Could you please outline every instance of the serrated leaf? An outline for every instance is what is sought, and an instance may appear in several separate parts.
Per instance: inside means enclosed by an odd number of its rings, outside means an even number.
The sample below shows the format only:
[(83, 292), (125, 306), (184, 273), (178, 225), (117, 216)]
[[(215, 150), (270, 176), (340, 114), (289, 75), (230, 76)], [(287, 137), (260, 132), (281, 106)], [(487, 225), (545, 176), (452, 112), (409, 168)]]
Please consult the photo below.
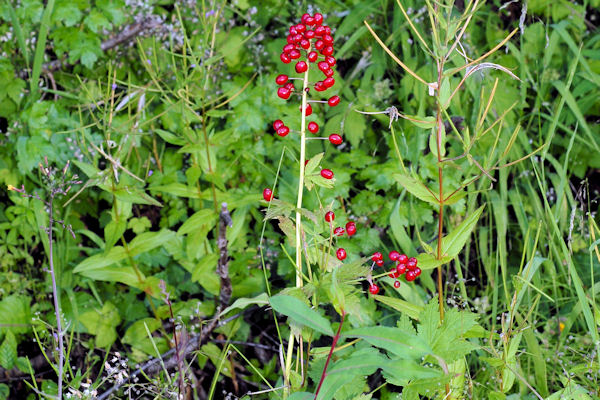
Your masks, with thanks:
[(284, 295), (278, 295), (270, 298), (270, 304), (275, 311), (279, 313), (287, 316), (298, 323), (321, 333), (331, 336), (333, 336), (333, 331), (328, 321), (322, 316), (303, 302), (295, 297)]
[(305, 175), (311, 175), (316, 169), (320, 164), (323, 157), (324, 153), (319, 153), (310, 158), (305, 168)]
[(17, 359), (17, 344), (16, 339), (14, 335), (11, 331), (7, 331), (4, 339), (0, 347), (0, 365), (7, 370), (12, 369)]
[(407, 315), (411, 318), (417, 320), (419, 319), (419, 315), (422, 311), (423, 307), (400, 299), (387, 296), (379, 295), (374, 295), (373, 298), (378, 301), (398, 311)]
[(460, 253), (474, 228), (485, 206), (482, 206), (469, 216), (456, 228), (443, 238), (442, 243), (442, 250), (444, 257), (452, 258)]
[(402, 187), (406, 189), (410, 193), (414, 196), (421, 200), (435, 205), (439, 205), (439, 202), (436, 196), (435, 197), (429, 189), (419, 180), (415, 178), (402, 174), (394, 174), (394, 177)]
[(391, 353), (404, 358), (418, 359), (428, 354), (432, 353), (432, 350), (420, 337), (397, 328), (381, 326), (374, 326), (370, 327), (363, 327), (354, 329), (343, 334), (344, 337), (357, 338), (361, 338), (374, 346), (384, 349)]
[(269, 208), (265, 210), (265, 216), (264, 220), (274, 219), (279, 216), (283, 216), (288, 217), (294, 210), (295, 212), (296, 207), (290, 203), (273, 198), (270, 202)]
[(389, 360), (386, 362), (381, 364), (381, 368), (382, 368), (387, 381), (392, 384), (400, 386), (405, 386), (409, 380), (422, 379), (428, 379), (440, 377), (443, 373), (441, 371), (431, 368), (425, 367), (413, 361), (404, 359), (398, 359), (394, 360)]

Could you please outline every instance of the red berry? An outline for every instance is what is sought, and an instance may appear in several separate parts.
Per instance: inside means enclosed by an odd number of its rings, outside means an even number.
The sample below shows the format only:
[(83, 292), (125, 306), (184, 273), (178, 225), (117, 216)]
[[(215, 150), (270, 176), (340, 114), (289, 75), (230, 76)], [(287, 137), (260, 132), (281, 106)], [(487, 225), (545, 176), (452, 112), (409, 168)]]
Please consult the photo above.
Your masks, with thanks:
[(331, 179), (334, 177), (334, 173), (329, 169), (322, 169), (320, 173), (323, 178), (327, 179)]
[(315, 26), (316, 25), (321, 25), (323, 21), (323, 15), (319, 13), (315, 13), (313, 17)]
[(334, 50), (332, 46), (325, 46), (327, 47), (323, 47), (323, 49), (321, 51), (322, 54), (326, 56), (331, 56), (333, 54)]
[(276, 131), (277, 130), (285, 125), (282, 120), (279, 120), (279, 119), (273, 122), (273, 127)]
[(310, 26), (314, 25), (314, 19), (313, 17), (309, 17), (307, 18), (305, 23)]
[(325, 42), (324, 44), (323, 40), (317, 40), (315, 43), (315, 48), (318, 50), (322, 50), (325, 46)]
[(396, 269), (397, 273), (400, 275), (404, 274), (406, 271), (406, 265), (404, 264), (397, 264)]
[[(307, 104), (305, 110), (305, 114), (306, 116), (310, 116), (312, 113), (313, 112), (312, 107), (310, 104)], [(302, 107), (300, 104), (299, 109), (303, 108)]]
[(314, 51), (310, 51), (312, 52), (309, 52), (307, 57), (310, 63), (311, 62), (315, 62), (318, 58), (318, 53)]
[(328, 101), (328, 105), (332, 107), (336, 106), (338, 105), (340, 101), (340, 97), (336, 95), (333, 95)]
[(296, 43), (300, 43), (304, 38), (302, 34), (298, 33), (295, 35), (294, 36), (294, 42)]
[(289, 31), (290, 34), (295, 35), (298, 33), (296, 29), (296, 26), (290, 26)]
[(283, 63), (288, 64), (291, 62), (291, 58), (289, 57), (287, 53), (282, 53), (281, 52), (280, 59)]
[(294, 49), (288, 53), (289, 58), (292, 59), (296, 59), (300, 58), (301, 54), (299, 50)]
[(283, 126), (276, 131), (277, 135), (284, 137), (288, 135), (290, 131), (288, 127), (287, 126)]
[(323, 71), (322, 71), (326, 77), (332, 77), (334, 74), (334, 70), (332, 69), (328, 69)]
[(409, 270), (413, 270), (417, 267), (417, 263), (409, 259), (409, 260), (406, 264), (407, 269)]
[(336, 63), (336, 59), (332, 56), (326, 56), (325, 60), (330, 66), (334, 66)]
[(405, 264), (408, 262), (408, 258), (405, 254), (401, 254), (398, 259), (397, 261), (400, 263)]
[(309, 39), (313, 39), (315, 36), (315, 32), (312, 30), (307, 30), (304, 35), (306, 39), (311, 40)]
[(335, 83), (335, 79), (331, 77), (327, 77), (323, 82), (324, 86), (328, 88), (332, 87)]
[(416, 277), (415, 272), (416, 271), (410, 270), (406, 272), (406, 280), (410, 282), (410, 281), (414, 281)]
[(278, 85), (284, 85), (288, 80), (288, 76), (284, 74), (281, 74), (276, 77), (276, 80), (275, 80)]
[(301, 17), (301, 22), (304, 24), (306, 24), (306, 20), (311, 17), (310, 14), (306, 13), (304, 13)]
[(401, 284), (400, 281), (397, 280), (393, 282), (395, 283), (393, 284), (394, 288), (398, 289), (399, 288)]
[(325, 28), (323, 26), (319, 26), (317, 27), (316, 27), (314, 31), (315, 31), (316, 36), (323, 36), (325, 33)]
[(280, 87), (277, 92), (277, 95), (281, 98), (286, 100), (290, 98), (291, 92), (290, 90), (284, 87)]
[(382, 254), (379, 252), (374, 252), (371, 258), (375, 262), (379, 260), (382, 260), (383, 258)]
[(263, 191), (263, 196), (264, 200), (269, 201), (271, 201), (272, 197), (273, 194), (271, 189), (269, 188), (265, 188)]
[(416, 266), (418, 262), (416, 258), (414, 257), (410, 257), (408, 260), (408, 262), (414, 262), (414, 263)]
[(346, 225), (346, 230), (349, 236), (353, 236), (356, 232), (356, 226), (354, 222), (348, 222)]
[(382, 267), (384, 265), (384, 261), (382, 260), (378, 260), (375, 262), (377, 266)]
[(333, 232), (335, 236), (342, 236), (344, 234), (345, 230), (344, 228), (340, 227), (336, 227)]
[(338, 250), (337, 248), (336, 254), (337, 258), (341, 261), (345, 259), (347, 256), (345, 249), (341, 248), (339, 248)]
[(389, 257), (391, 261), (398, 261), (400, 254), (400, 253), (394, 250), (389, 253)]
[(302, 24), (299, 24), (295, 26), (295, 28), (298, 33), (302, 33), (306, 31), (306, 26)]
[(307, 63), (303, 61), (300, 61), (296, 63), (295, 68), (296, 72), (299, 73), (303, 73), (303, 72), (307, 71), (308, 67)]
[(421, 275), (421, 269), (417, 267), (417, 268), (414, 269), (413, 272), (415, 275), (415, 277), (417, 277)]
[(333, 39), (331, 35), (327, 34), (325, 34), (322, 39), (326, 45), (332, 45), (333, 43)]
[(336, 134), (332, 134), (329, 136), (329, 140), (332, 144), (336, 145), (340, 145), (343, 141), (342, 137), (340, 135)]
[(309, 40), (305, 39), (303, 39), (300, 41), (300, 45), (303, 49), (307, 50), (306, 49), (310, 48), (310, 44)]
[(308, 129), (311, 133), (315, 134), (318, 132), (319, 128), (318, 124), (316, 122), (312, 121), (308, 123)]
[(287, 82), (283, 87), (291, 91), (293, 91), (295, 88), (293, 82), (289, 81), (291, 82)]
[(373, 295), (376, 295), (379, 291), (379, 287), (375, 284), (371, 284), (369, 288), (369, 292)]
[(291, 51), (296, 49), (296, 46), (293, 44), (286, 44), (283, 48), (283, 52), (285, 53), (289, 53)]
[(286, 39), (288, 44), (294, 44), (294, 39), (293, 41), (294, 36), (293, 34), (289, 34)]
[(330, 35), (331, 35), (331, 28), (328, 26), (324, 26), (325, 30), (325, 34)]
[(315, 83), (314, 87), (316, 91), (323, 91), (327, 89), (328, 88), (324, 86), (323, 81), (319, 81)]
[(389, 272), (388, 276), (392, 278), (396, 278), (400, 275), (397, 272), (396, 268), (392, 268)]
[(319, 70), (323, 71), (323, 72), (329, 69), (330, 69), (330, 67), (328, 63), (324, 61), (322, 61), (318, 63), (318, 66)]
[(329, 211), (327, 212), (326, 212), (324, 217), (326, 222), (331, 222), (335, 219), (335, 215), (334, 212), (330, 211)]

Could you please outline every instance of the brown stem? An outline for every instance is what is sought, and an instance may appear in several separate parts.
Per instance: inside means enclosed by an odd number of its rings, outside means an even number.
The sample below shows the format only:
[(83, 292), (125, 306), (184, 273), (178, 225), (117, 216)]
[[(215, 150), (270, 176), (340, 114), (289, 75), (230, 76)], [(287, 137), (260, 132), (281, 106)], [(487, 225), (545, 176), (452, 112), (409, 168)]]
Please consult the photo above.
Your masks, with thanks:
[(344, 322), (345, 316), (345, 312), (342, 308), (341, 319), (338, 329), (335, 336), (334, 336), (332, 344), (328, 355), (326, 361), (319, 383), (315, 393), (314, 399), (316, 400), (322, 385), (326, 376), (326, 372), (334, 350), (339, 339), (341, 330)]

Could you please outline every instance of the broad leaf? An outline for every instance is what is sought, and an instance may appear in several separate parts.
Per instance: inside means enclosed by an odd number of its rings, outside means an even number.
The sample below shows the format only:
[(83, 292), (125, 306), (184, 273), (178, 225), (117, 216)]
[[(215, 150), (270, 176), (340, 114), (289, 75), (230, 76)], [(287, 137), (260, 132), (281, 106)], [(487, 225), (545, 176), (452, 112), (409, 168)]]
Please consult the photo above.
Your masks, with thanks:
[(279, 313), (287, 316), (296, 322), (326, 335), (333, 336), (333, 331), (328, 321), (322, 316), (303, 302), (295, 297), (284, 295), (278, 295), (270, 298), (270, 304), (275, 311)]
[(395, 179), (397, 180), (400, 185), (410, 193), (419, 199), (434, 205), (439, 205), (439, 202), (436, 196), (419, 180), (410, 176), (402, 174), (394, 174)]
[(397, 328), (382, 326), (373, 326), (371, 327), (363, 327), (354, 329), (348, 332), (344, 333), (343, 337), (357, 338), (361, 338), (372, 345), (386, 350), (391, 353), (404, 358), (418, 359), (428, 354), (432, 353), (432, 349), (419, 337)]
[(442, 239), (442, 250), (444, 257), (452, 258), (460, 253), (474, 228), (483, 210), (484, 206), (482, 206), (465, 219), (462, 223), (446, 236)]
[(410, 318), (417, 320), (419, 319), (419, 315), (422, 311), (423, 307), (400, 299), (387, 296), (378, 295), (374, 295), (373, 298), (378, 301), (389, 306), (398, 311), (402, 313), (406, 313)]

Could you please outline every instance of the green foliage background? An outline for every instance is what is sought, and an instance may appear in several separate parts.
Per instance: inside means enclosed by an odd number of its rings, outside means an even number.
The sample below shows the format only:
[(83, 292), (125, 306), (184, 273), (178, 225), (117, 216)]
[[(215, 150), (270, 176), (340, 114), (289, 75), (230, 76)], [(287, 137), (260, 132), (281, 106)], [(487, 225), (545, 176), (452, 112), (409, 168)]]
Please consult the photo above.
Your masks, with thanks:
[[(169, 313), (158, 285), (165, 280), (177, 319), (194, 335), (200, 328), (199, 320), (212, 317), (220, 283), (215, 272), (217, 208), (226, 201), (234, 221), (228, 237), (234, 298), (251, 298), (293, 286), (294, 270), (288, 256), (294, 249), (276, 223), (266, 223), (262, 261), (259, 249), (264, 217), (261, 189), (272, 186), (279, 169), (275, 197), (293, 204), (297, 185), (297, 139), (293, 134), (283, 139), (272, 133), (271, 122), (279, 118), (299, 126), (298, 106), (278, 99), (274, 79), (278, 73), (292, 74), (292, 66), (278, 62), (287, 27), (307, 9), (322, 12), (335, 32), (337, 65), (335, 91), (342, 99), (340, 106), (314, 114), (325, 133), (340, 132), (346, 143), (336, 150), (320, 141), (309, 141), (308, 154), (324, 153), (323, 165), (335, 171), (335, 187), (308, 194), (303, 207), (318, 214), (322, 203), (336, 210), (336, 222), (357, 221), (358, 235), (338, 241), (353, 262), (376, 251), (397, 249), (411, 255), (422, 253), (436, 237), (435, 207), (412, 197), (398, 179), (400, 168), (395, 142), (406, 166), (426, 183), (437, 180), (437, 163), (427, 133), (404, 119), (394, 123), (394, 137), (386, 115), (362, 115), (353, 110), (374, 111), (396, 106), (405, 115), (432, 116), (433, 102), (419, 82), (403, 71), (375, 41), (362, 22), (367, 20), (390, 49), (427, 82), (434, 81), (435, 66), (425, 57), (395, 1), (286, 2), (240, 0), (229, 2), (90, 0), (0, 1), (0, 182), (45, 196), (38, 164), (45, 160), (61, 169), (68, 161), (84, 182), (61, 201), (57, 217), (73, 227), (75, 238), (61, 228), (56, 229), (55, 255), (62, 308), (72, 350), (70, 386), (79, 391), (88, 378), (99, 392), (113, 382), (102, 368), (110, 351), (127, 355), (130, 367), (170, 348)], [(461, 43), (461, 50), (472, 60), (495, 46), (517, 27), (521, 31), (487, 61), (509, 68), (521, 81), (493, 69), (472, 75), (448, 108), (449, 116), (462, 118), (461, 131), (473, 129), (498, 77), (490, 114), (505, 120), (471, 150), (481, 165), (508, 147), (512, 133), (521, 126), (506, 162), (522, 161), (493, 173), (497, 183), (481, 178), (473, 191), (449, 207), (445, 225), (454, 228), (483, 204), (487, 205), (463, 253), (445, 268), (448, 307), (471, 309), (488, 336), (468, 341), (477, 350), (465, 359), (468, 394), (474, 398), (534, 398), (534, 391), (544, 398), (599, 398), (598, 342), (599, 306), (598, 205), (600, 158), (600, 66), (599, 1), (528, 1), (525, 15), (521, 2), (506, 4), (497, 0), (482, 4)], [(52, 354), (53, 311), (48, 263), (47, 217), (42, 202), (4, 189), (0, 193), (0, 367), (30, 374), (51, 370), (47, 364), (32, 372), (29, 367), (42, 347)], [(238, 357), (222, 358), (225, 345), (213, 342), (202, 347), (194, 366), (219, 388), (240, 395), (280, 380), (274, 318), (263, 309), (249, 308), (244, 316), (218, 330), (221, 339), (275, 345), (267, 357), (241, 345)], [(358, 306), (362, 320), (352, 320), (353, 327), (379, 324), (416, 332), (410, 320), (431, 312), (435, 291), (432, 270), (395, 291), (389, 278), (381, 278), (387, 296), (407, 303), (383, 304), (363, 295)], [(372, 397), (392, 399), (410, 379), (435, 379), (412, 364), (391, 367), (336, 393), (335, 398), (356, 398), (388, 380)], [(449, 163), (445, 180), (451, 188), (480, 171), (467, 156)], [(0, 398), (36, 398), (29, 385), (5, 379), (0, 385)], [(429, 33), (425, 1), (403, 0), (402, 4), (422, 32)], [(137, 24), (145, 29), (114, 47), (105, 48), (109, 41)], [(340, 354), (340, 360), (359, 360), (369, 350), (358, 345)], [(447, 157), (457, 157), (465, 149), (448, 133)], [(39, 378), (39, 390), (56, 391), (51, 374)], [(318, 356), (309, 378), (318, 382), (323, 362)], [(375, 374), (380, 352), (360, 372)], [(415, 377), (392, 376), (400, 368), (415, 369)], [(440, 323), (420, 320), (419, 333)], [(416, 396), (423, 391), (415, 384), (404, 396)], [(320, 309), (321, 314), (333, 321), (331, 310)], [(457, 337), (466, 330), (438, 333)], [(452, 61), (459, 67), (464, 60), (459, 54)], [(457, 15), (465, 5), (455, 1)], [(290, 328), (281, 323), (284, 338)], [(574, 269), (582, 281), (572, 280)]]

